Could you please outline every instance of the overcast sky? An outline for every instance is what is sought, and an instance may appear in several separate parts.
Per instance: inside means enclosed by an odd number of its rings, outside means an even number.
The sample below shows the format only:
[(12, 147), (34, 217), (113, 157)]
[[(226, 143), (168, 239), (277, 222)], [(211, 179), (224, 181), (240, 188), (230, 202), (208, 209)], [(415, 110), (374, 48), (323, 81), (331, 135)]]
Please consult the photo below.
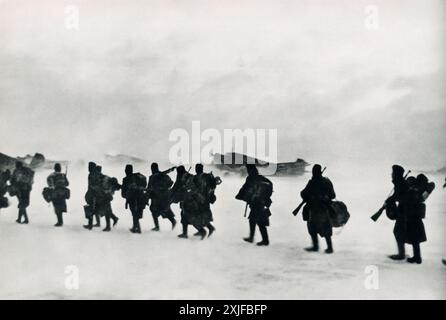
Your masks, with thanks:
[[(0, 152), (18, 155), (40, 151), (53, 158), (82, 158), (107, 153), (125, 153), (164, 160), (172, 143), (167, 140), (173, 128), (190, 129), (192, 120), (200, 120), (203, 128), (278, 128), (279, 161), (302, 157), (312, 161), (342, 159), (361, 161), (379, 160), (419, 165), (440, 166), (445, 164), (446, 80), (445, 1), (357, 1), (244, 0), (120, 1), (0, 0)], [(68, 5), (79, 6), (79, 31), (65, 28), (65, 10)], [(367, 5), (375, 5), (379, 11), (379, 29), (369, 29), (364, 24)]]

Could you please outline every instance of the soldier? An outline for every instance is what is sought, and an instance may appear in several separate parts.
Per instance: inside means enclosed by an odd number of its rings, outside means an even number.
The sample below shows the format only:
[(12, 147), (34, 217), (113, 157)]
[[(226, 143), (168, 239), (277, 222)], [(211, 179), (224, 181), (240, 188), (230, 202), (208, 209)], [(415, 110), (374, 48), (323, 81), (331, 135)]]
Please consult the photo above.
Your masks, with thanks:
[(133, 233), (141, 233), (140, 220), (143, 216), (143, 212), (147, 204), (145, 189), (147, 184), (147, 180), (145, 176), (139, 173), (133, 173), (133, 165), (128, 164), (125, 169), (126, 177), (123, 178), (122, 185), (121, 194), (124, 199), (126, 199), (126, 210), (129, 206), (132, 216), (133, 220), (133, 227), (129, 230)]
[(182, 206), (182, 214), (186, 223), (191, 225), (195, 227), (199, 231), (195, 234), (201, 237), (201, 241), (205, 238), (207, 233), (205, 229), (205, 222), (203, 218), (207, 201), (204, 195), (200, 191), (197, 185), (195, 184), (193, 175), (190, 175), (190, 179), (185, 181), (185, 190), (183, 194)]
[(4, 171), (0, 171), (0, 209), (8, 207), (9, 203), (8, 199), (5, 196), (8, 190), (8, 181), (9, 181), (11, 177), (11, 173), (8, 169)]
[(66, 201), (69, 197), (69, 190), (68, 188), (69, 182), (65, 174), (61, 173), (61, 165), (57, 162), (54, 167), (54, 172), (50, 174), (47, 178), (47, 183), (51, 193), (50, 199), (53, 204), (55, 212), (57, 219), (57, 223), (53, 226), (58, 227), (63, 226), (63, 213), (67, 211), (67, 206)]
[(111, 220), (113, 220), (113, 227), (118, 223), (119, 218), (115, 216), (112, 210), (111, 204), (115, 191), (122, 189), (118, 182), (116, 178), (107, 176), (102, 173), (102, 168), (98, 165), (95, 170), (99, 178), (99, 184), (95, 187), (99, 187), (95, 192), (97, 197), (96, 200), (96, 205), (95, 209), (100, 216), (105, 216), (106, 222), (106, 227), (102, 231), (107, 232), (111, 230)]
[(203, 200), (193, 182), (193, 175), (185, 170), (184, 166), (179, 166), (177, 169), (177, 175), (175, 183), (171, 189), (170, 194), (171, 202), (175, 203), (179, 203), (181, 210), (181, 215), (182, 233), (177, 237), (182, 238), (188, 238), (188, 225), (191, 224), (198, 230), (202, 240), (206, 235), (206, 231), (203, 226), (199, 217), (200, 200)]
[[(18, 202), (18, 210), (19, 208), (18, 219), (15, 221), (18, 223), (28, 224), (29, 221), (26, 210), (30, 203), (30, 194), (34, 180), (34, 171), (29, 168), (23, 166), (23, 164), (21, 161), (17, 161), (15, 170), (13, 172), (11, 179), (11, 185), (9, 189), (10, 196), (17, 196)], [(24, 218), (22, 223), (22, 217)]]
[(307, 228), (312, 240), (312, 246), (304, 249), (310, 252), (316, 252), (319, 250), (318, 235), (325, 238), (327, 246), (325, 253), (329, 254), (333, 253), (333, 249), (331, 237), (332, 235), (332, 227), (329, 214), (329, 202), (335, 198), (335, 192), (331, 181), (327, 178), (322, 176), (322, 169), (320, 165), (317, 164), (313, 166), (312, 173), (312, 178), (301, 192), (301, 197), (306, 204), (304, 208), (304, 218), (307, 222)]
[(249, 237), (242, 239), (245, 241), (251, 243), (254, 241), (255, 229), (258, 225), (262, 238), (262, 241), (257, 243), (258, 246), (269, 246), (269, 239), (267, 230), (267, 226), (269, 226), (269, 218), (271, 214), (269, 207), (272, 205), (271, 197), (273, 190), (272, 182), (263, 176), (259, 174), (255, 164), (246, 164), (248, 175), (244, 184), (237, 194), (235, 198), (246, 202), (246, 205), (250, 207), (249, 222), (250, 231), (249, 233)]
[(188, 225), (186, 220), (184, 216), (184, 213), (182, 209), (182, 203), (184, 192), (185, 187), (183, 182), (187, 180), (192, 176), (187, 172), (186, 173), (185, 167), (181, 165), (176, 168), (177, 174), (175, 182), (169, 192), (170, 203), (178, 203), (181, 210), (181, 215), (182, 233), (177, 237), (184, 238), (188, 238)]
[[(203, 224), (208, 230), (208, 238), (214, 233), (216, 229), (211, 223), (213, 220), (213, 216), (210, 205), (216, 202), (216, 197), (214, 192), (217, 185), (221, 183), (220, 177), (214, 177), (212, 173), (203, 173), (203, 164), (196, 164), (195, 168), (196, 174), (193, 179), (195, 184), (198, 188), (199, 192), (205, 197), (205, 202), (201, 213), (202, 213)], [(198, 236), (201, 235), (199, 231), (194, 235)]]
[(413, 249), (413, 257), (408, 258), (406, 262), (420, 264), (422, 263), (420, 243), (427, 241), (424, 225), (422, 220), (425, 218), (426, 212), (426, 208), (425, 201), (435, 188), (435, 184), (433, 182), (429, 182), (427, 178), (424, 174), (419, 174), (416, 178), (412, 177), (408, 178), (407, 180), (409, 188), (407, 198), (407, 222), (406, 226), (407, 236), (405, 242), (412, 245)]
[(171, 222), (173, 231), (177, 223), (175, 219), (174, 214), (170, 206), (169, 190), (172, 186), (173, 182), (169, 176), (168, 177), (168, 172), (172, 171), (176, 168), (174, 167), (160, 173), (159, 167), (157, 163), (151, 163), (151, 170), (152, 174), (149, 178), (147, 189), (148, 197), (151, 201), (150, 204), (150, 208), (155, 226), (152, 231), (160, 231), (159, 222), (159, 217), (167, 219)]
[(399, 165), (392, 165), (392, 182), (394, 186), (394, 190), (393, 195), (388, 198), (385, 203), (388, 217), (395, 220), (393, 232), (397, 243), (398, 253), (394, 255), (389, 256), (390, 259), (395, 260), (403, 260), (406, 258), (405, 251), (405, 242), (407, 238), (407, 203), (409, 187), (408, 183), (404, 176), (405, 169)]
[[(97, 164), (93, 162), (88, 162), (88, 169), (89, 173), (88, 178), (88, 187), (87, 191), (85, 195), (85, 200), (87, 204), (88, 212), (86, 209), (86, 217), (88, 220), (88, 224), (83, 227), (90, 230), (94, 227), (100, 227), (100, 217), (96, 210), (96, 204), (97, 192), (99, 191), (99, 187), (101, 178), (100, 177), (100, 173), (96, 170)], [(96, 224), (93, 226), (93, 215), (96, 220)]]

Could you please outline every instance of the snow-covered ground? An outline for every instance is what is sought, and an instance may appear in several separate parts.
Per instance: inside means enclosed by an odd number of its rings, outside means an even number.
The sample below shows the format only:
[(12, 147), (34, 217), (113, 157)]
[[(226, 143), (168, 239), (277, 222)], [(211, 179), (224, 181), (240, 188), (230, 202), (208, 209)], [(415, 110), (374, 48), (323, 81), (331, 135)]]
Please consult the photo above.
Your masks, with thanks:
[[(389, 169), (379, 170), (327, 170), (327, 174), (333, 181), (338, 198), (348, 205), (352, 220), (342, 230), (335, 229), (334, 254), (308, 253), (302, 249), (311, 243), (301, 216), (295, 217), (290, 213), (300, 201), (298, 195), (309, 177), (273, 178), (274, 188), (270, 233), (271, 245), (267, 247), (257, 247), (241, 241), (248, 231), (247, 221), (243, 217), (244, 203), (235, 200), (234, 196), (244, 181), (238, 177), (223, 177), (223, 183), (217, 190), (217, 202), (214, 208), (216, 232), (212, 237), (203, 241), (196, 239), (177, 239), (181, 227), (171, 232), (169, 221), (162, 221), (160, 233), (150, 232), (153, 225), (148, 209), (142, 222), (144, 232), (140, 235), (130, 234), (131, 218), (129, 212), (125, 211), (123, 199), (117, 194), (113, 203), (114, 210), (121, 220), (111, 233), (105, 233), (97, 229), (90, 231), (83, 229), (83, 195), (86, 189), (86, 168), (70, 168), (69, 175), (72, 193), (64, 228), (54, 228), (55, 218), (52, 208), (45, 203), (41, 195), (47, 172), (38, 172), (32, 195), (32, 204), (28, 210), (31, 223), (27, 225), (16, 225), (16, 201), (0, 212), (0, 299), (97, 299), (348, 299), (446, 299), (446, 267), (440, 261), (446, 255), (444, 230), (446, 225), (445, 191), (441, 187), (445, 177), (430, 176), (438, 186), (427, 203), (427, 216), (425, 223), (429, 242), (422, 244), (423, 264), (419, 265), (391, 261), (386, 256), (395, 252), (392, 222), (383, 217), (375, 224), (368, 218), (378, 209), (391, 187)], [(77, 266), (79, 273), (79, 289), (70, 291), (65, 285), (67, 266)], [(368, 266), (376, 266), (378, 271), (379, 290), (365, 287)], [(124, 168), (114, 169), (104, 166), (104, 173), (122, 178)], [(173, 208), (179, 216), (178, 205)]]

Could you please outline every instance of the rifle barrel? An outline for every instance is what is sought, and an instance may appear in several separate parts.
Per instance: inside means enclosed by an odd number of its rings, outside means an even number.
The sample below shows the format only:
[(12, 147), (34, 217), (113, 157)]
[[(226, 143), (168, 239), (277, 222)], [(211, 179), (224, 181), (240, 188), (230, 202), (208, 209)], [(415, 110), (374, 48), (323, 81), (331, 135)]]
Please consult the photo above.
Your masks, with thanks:
[(293, 212), (294, 213), (292, 214), (296, 216), (299, 212), (302, 207), (306, 202), (304, 199)]
[[(386, 207), (386, 203), (384, 203), (384, 204), (376, 213), (371, 216), (371, 219), (376, 222), (382, 214)], [(404, 175), (404, 179), (406, 179), (411, 172), (411, 170), (408, 170), (406, 174)], [(394, 193), (394, 188), (392, 188), (392, 189), (388, 196), (386, 200)]]

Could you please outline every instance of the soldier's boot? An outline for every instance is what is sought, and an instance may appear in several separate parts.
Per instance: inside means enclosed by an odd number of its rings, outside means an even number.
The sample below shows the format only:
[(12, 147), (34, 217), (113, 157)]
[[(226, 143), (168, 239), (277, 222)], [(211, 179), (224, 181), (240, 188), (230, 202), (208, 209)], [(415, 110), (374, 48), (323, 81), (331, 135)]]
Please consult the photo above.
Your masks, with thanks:
[(208, 222), (207, 227), (209, 230), (208, 237), (210, 237), (216, 230), (214, 226), (210, 223), (209, 224)]
[(139, 219), (135, 216), (133, 216), (133, 227), (129, 230), (133, 233), (141, 233), (140, 224)]
[(26, 209), (23, 209), (23, 213), (22, 214), (24, 217), (24, 221), (21, 223), (25, 224), (28, 224), (29, 222), (29, 220), (27, 214)]
[(332, 240), (331, 237), (327, 237), (325, 238), (327, 245), (327, 250), (326, 248), (325, 253), (330, 254), (334, 252), (332, 244)]
[(199, 228), (197, 234), (201, 237), (201, 241), (202, 240), (206, 237), (207, 233), (205, 229), (203, 228), (205, 227), (201, 227), (200, 230)]
[(135, 233), (139, 233), (140, 235), (141, 231), (140, 222), (138, 218), (136, 218), (136, 224)]
[(106, 218), (106, 225), (105, 229), (103, 229), (104, 232), (108, 232), (111, 231), (111, 226), (110, 228), (111, 221), (110, 216), (107, 215)]
[(254, 241), (255, 230), (256, 224), (251, 222), (249, 222), (249, 226), (250, 228), (249, 233), (249, 237), (245, 238), (242, 239), (245, 241), (251, 243)]
[(119, 220), (119, 218), (115, 215), (113, 213), (111, 214), (111, 218), (113, 221), (113, 227), (115, 227)]
[(414, 243), (413, 246), (413, 257), (408, 258), (406, 262), (413, 263), (421, 264), (422, 262), (421, 254), (420, 245), (419, 243)]
[(158, 217), (153, 215), (153, 219), (155, 227), (150, 230), (154, 231), (158, 231), (160, 230)]
[(133, 214), (132, 219), (132, 223), (133, 221), (132, 228), (128, 229), (131, 231), (129, 232), (135, 233), (136, 229), (136, 218)]
[(100, 216), (97, 214), (94, 215), (96, 220), (96, 224), (93, 225), (93, 227), (100, 227), (101, 225), (100, 220)]
[(93, 220), (93, 218), (91, 217), (89, 218), (88, 219), (88, 223), (87, 225), (83, 225), (83, 226), (85, 229), (92, 230), (93, 226), (92, 224)]
[(179, 238), (188, 238), (188, 225), (186, 224), (182, 224), (182, 234), (178, 235)]
[(311, 252), (315, 252), (319, 251), (318, 237), (317, 234), (311, 234), (312, 244), (313, 244), (312, 247), (309, 247), (305, 248), (306, 251)]
[(171, 222), (172, 226), (172, 229), (173, 231), (177, 223), (176, 219), (174, 217), (170, 217), (167, 219)]
[(269, 244), (269, 239), (267, 230), (266, 226), (259, 226), (259, 229), (262, 237), (262, 241), (257, 243), (257, 246), (268, 246)]
[(394, 255), (390, 255), (389, 258), (393, 260), (404, 260), (406, 258), (405, 251), (405, 247), (404, 242), (397, 242), (398, 252), (398, 254)]
[(56, 212), (57, 222), (54, 226), (56, 227), (60, 227), (64, 225), (63, 224), (62, 212)]
[(18, 217), (16, 221), (17, 223), (21, 224), (22, 222), (21, 223), (23, 213), (22, 209), (19, 208), (18, 215)]

